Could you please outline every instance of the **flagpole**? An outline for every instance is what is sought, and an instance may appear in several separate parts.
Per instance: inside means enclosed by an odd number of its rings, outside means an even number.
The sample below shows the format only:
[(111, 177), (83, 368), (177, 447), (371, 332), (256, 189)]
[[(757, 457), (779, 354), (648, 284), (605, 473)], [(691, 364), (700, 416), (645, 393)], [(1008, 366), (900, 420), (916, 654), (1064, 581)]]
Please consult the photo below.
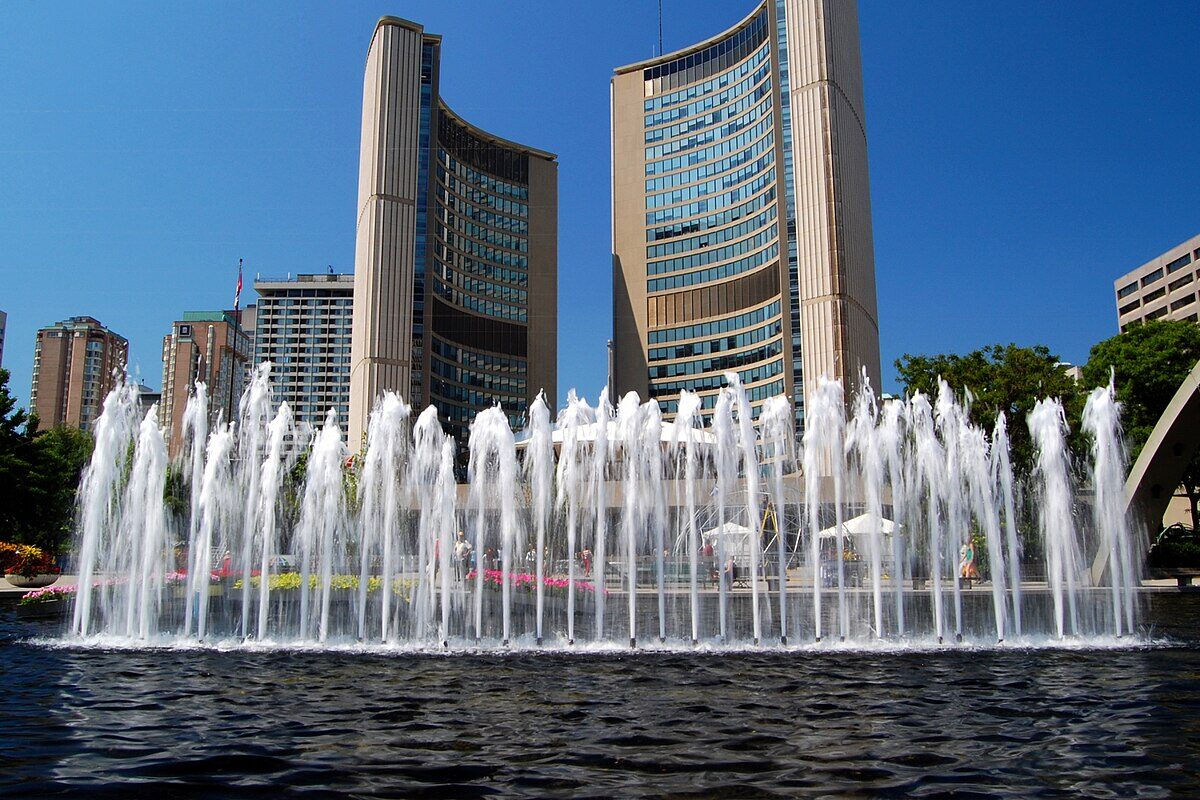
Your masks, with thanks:
[(239, 266), (238, 279), (233, 313), (234, 331), (230, 349), (230, 357), (229, 384), (227, 414), (227, 423), (232, 423), (233, 417), (233, 401), (238, 339), (240, 335), (240, 316), (239, 312), (240, 294), (242, 286), (242, 277), (243, 259), (239, 258)]

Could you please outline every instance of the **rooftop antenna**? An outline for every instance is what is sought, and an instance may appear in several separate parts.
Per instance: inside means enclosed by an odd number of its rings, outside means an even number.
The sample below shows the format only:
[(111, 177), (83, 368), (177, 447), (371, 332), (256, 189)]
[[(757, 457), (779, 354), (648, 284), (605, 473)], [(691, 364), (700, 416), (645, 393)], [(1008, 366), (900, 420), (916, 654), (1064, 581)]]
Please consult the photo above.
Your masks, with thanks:
[(662, 15), (662, 0), (658, 0), (658, 44), (659, 56), (663, 55)]

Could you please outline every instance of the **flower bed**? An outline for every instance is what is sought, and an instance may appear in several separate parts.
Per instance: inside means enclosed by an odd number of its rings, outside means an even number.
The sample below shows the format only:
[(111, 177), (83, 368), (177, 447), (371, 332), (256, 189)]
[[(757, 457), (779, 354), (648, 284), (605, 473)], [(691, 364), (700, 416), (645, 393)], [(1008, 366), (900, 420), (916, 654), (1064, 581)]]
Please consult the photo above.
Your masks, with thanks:
[(64, 601), (73, 598), (76, 593), (76, 587), (72, 585), (65, 585), (61, 586), (54, 586), (36, 589), (26, 593), (21, 598), (18, 604), (24, 606)]
[[(530, 592), (536, 591), (537, 583), (536, 575), (529, 573), (507, 573), (509, 579), (514, 588)], [(545, 588), (556, 593), (566, 593), (571, 583), (567, 578), (545, 576), (542, 581)], [(505, 573), (500, 570), (484, 570), (483, 575), (484, 585), (490, 588), (499, 588), (503, 586)], [(591, 582), (575, 580), (576, 590), (591, 593), (595, 593), (595, 586)], [(466, 576), (468, 581), (476, 581), (477, 571), (472, 569)], [(603, 592), (608, 595), (607, 590)]]
[[(268, 582), (268, 591), (297, 590), (302, 587), (302, 577), (300, 573), (290, 572), (271, 575)], [(331, 576), (330, 587), (334, 590), (358, 590), (361, 584), (359, 576), (339, 574)], [(406, 594), (415, 583), (412, 579), (397, 578), (393, 582), (393, 594)], [(368, 593), (374, 593), (384, 586), (382, 579), (376, 576), (368, 577), (367, 588)], [(309, 574), (309, 588), (316, 591), (320, 586), (320, 575)], [(251, 579), (251, 588), (261, 587), (261, 577), (255, 574)], [(243, 581), (239, 579), (234, 584), (233, 588), (238, 591), (243, 587)]]

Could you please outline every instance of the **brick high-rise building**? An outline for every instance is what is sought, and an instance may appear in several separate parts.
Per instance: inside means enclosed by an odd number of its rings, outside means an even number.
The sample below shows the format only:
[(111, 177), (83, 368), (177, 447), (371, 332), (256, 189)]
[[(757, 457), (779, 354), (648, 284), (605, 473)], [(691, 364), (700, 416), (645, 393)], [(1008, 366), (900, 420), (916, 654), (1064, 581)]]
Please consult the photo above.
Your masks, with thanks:
[(164, 337), (162, 348), (162, 387), (158, 418), (165, 431), (170, 455), (176, 457), (182, 446), (182, 423), (187, 402), (197, 381), (205, 382), (209, 398), (209, 429), (220, 419), (236, 418), (240, 397), (248, 379), (253, 350), (254, 306), (240, 310), (236, 318), (233, 311), (185, 312), (182, 318), (173, 324), (171, 333)]
[(93, 317), (77, 316), (38, 330), (36, 337), (30, 405), (38, 416), (41, 429), (64, 425), (90, 431), (102, 409), (104, 398), (120, 378), (128, 357), (128, 343), (125, 338), (109, 330)]

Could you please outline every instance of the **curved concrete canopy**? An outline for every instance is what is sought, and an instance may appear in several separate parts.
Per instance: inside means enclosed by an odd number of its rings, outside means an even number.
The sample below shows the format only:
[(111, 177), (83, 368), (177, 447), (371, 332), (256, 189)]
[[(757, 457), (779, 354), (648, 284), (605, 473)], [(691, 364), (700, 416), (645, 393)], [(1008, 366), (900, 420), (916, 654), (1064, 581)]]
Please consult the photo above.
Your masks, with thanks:
[[(1180, 484), (1184, 470), (1200, 446), (1200, 362), (1198, 362), (1181, 385), (1158, 421), (1130, 472), (1125, 485), (1126, 511), (1134, 525), (1148, 537), (1157, 533), (1175, 488)], [(1093, 578), (1098, 581), (1106, 567), (1107, 549), (1102, 547), (1092, 567)]]

